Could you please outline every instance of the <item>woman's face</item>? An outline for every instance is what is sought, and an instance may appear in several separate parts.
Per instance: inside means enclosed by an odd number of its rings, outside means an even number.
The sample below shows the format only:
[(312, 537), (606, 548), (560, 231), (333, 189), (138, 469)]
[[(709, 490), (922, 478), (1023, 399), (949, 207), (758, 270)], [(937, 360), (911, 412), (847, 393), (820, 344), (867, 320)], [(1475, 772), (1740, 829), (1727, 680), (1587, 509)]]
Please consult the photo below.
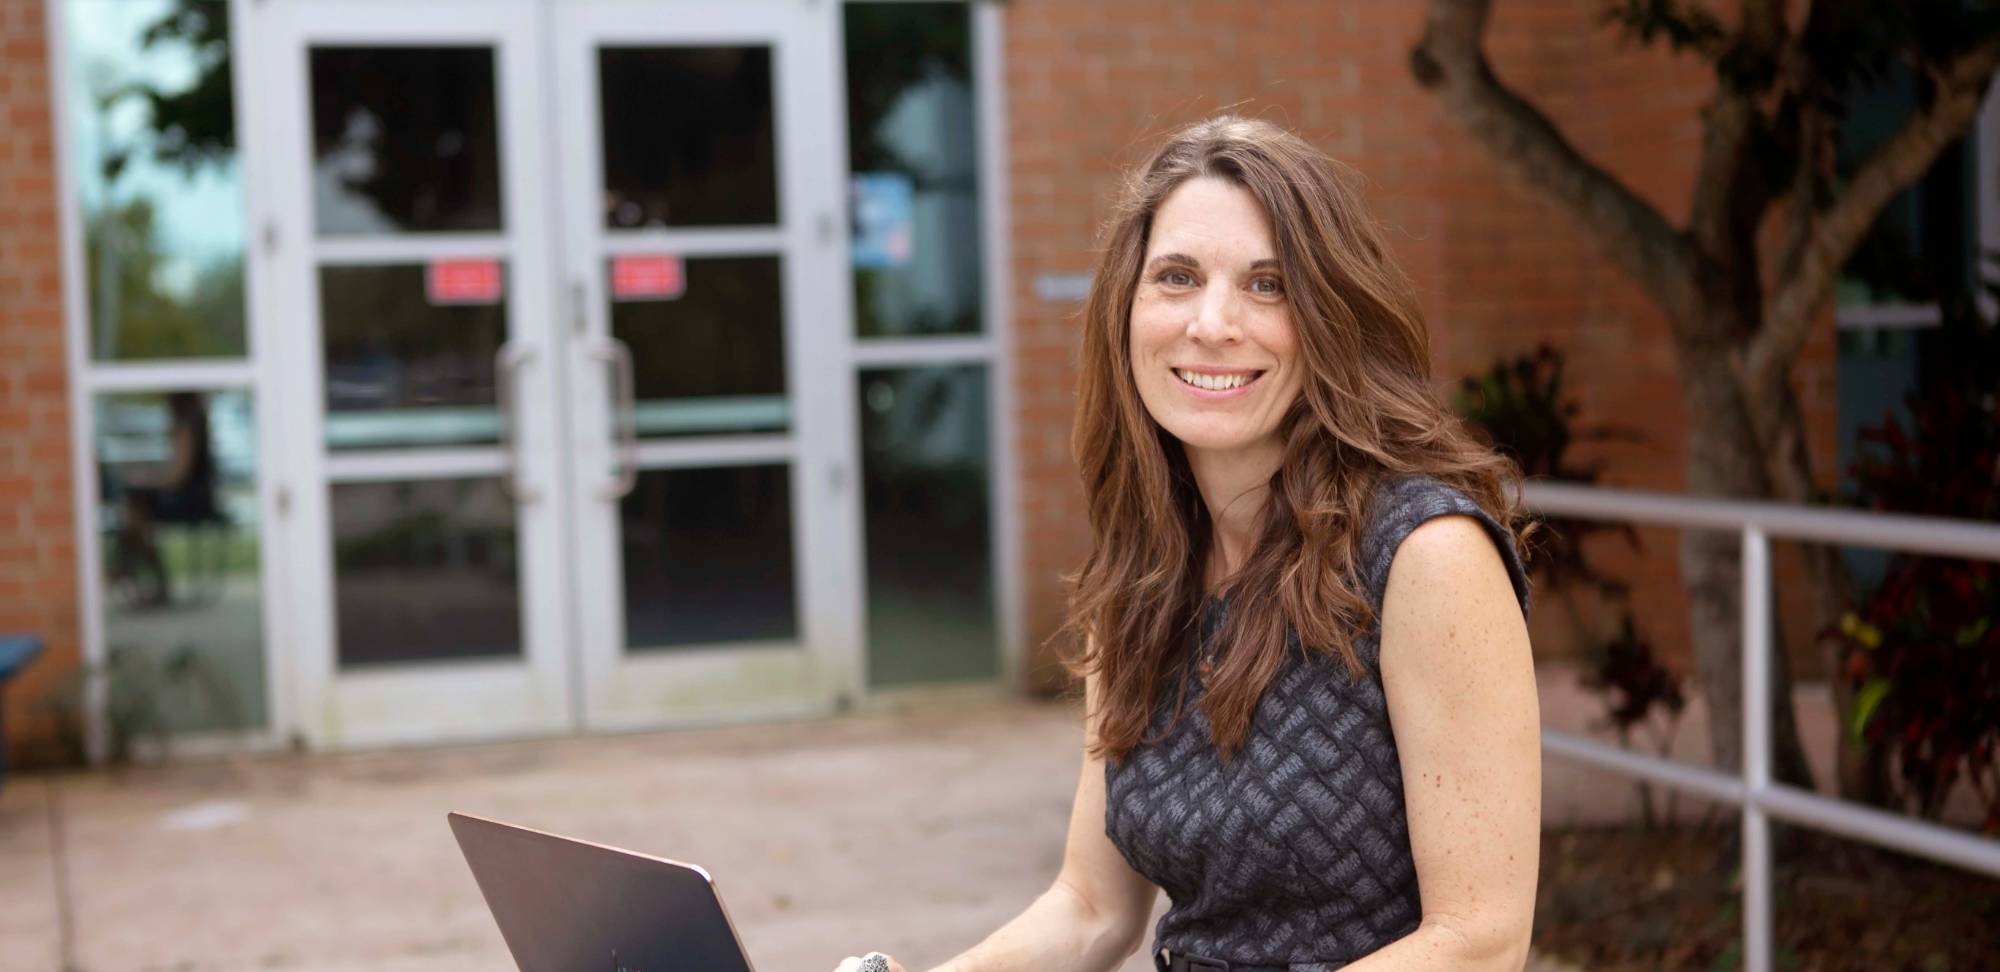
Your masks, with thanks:
[(1239, 453), (1278, 444), (1278, 425), (1299, 394), (1302, 379), (1295, 327), (1268, 218), (1250, 193), (1233, 182), (1211, 176), (1187, 181), (1171, 193), (1156, 212), (1131, 310), (1129, 354), (1138, 393), (1154, 420), (1193, 452)]

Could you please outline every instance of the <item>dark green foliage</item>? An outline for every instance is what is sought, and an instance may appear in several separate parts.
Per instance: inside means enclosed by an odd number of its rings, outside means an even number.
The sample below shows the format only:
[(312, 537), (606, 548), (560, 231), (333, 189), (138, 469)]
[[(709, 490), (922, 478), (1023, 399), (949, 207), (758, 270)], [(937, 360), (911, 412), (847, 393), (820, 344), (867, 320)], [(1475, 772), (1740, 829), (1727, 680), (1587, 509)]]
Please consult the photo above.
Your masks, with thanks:
[[(1906, 806), (1925, 817), (1937, 817), (1955, 784), (1968, 778), (1987, 807), (1983, 830), (2000, 835), (2000, 564), (1899, 554), (1880, 583), (1864, 594), (1839, 627), (1848, 652), (1843, 674), (1858, 690), (1848, 729), (1849, 744), (1884, 750), (1896, 759), (1895, 789)], [(1863, 451), (1853, 465), (1856, 503), (1867, 508), (2000, 523), (2000, 327), (1982, 319), (1973, 300), (1962, 299), (1947, 306), (1941, 364), (1924, 391), (1909, 398), (1909, 427), (1892, 415), (1862, 434)]]
[[(1824, 92), (1842, 92), (1882, 81), (1897, 63), (1928, 67), (1942, 64), (2000, 31), (2000, 3), (1995, 0), (1814, 0), (1799, 36), (1811, 76), (1823, 85)], [(1763, 52), (1750, 50), (1711, 5), (1700, 0), (1605, 0), (1602, 20), (1641, 44), (1665, 43), (1677, 53), (1690, 52), (1713, 64), (1724, 84), (1760, 92), (1780, 80), (1777, 67)], [(1837, 107), (1838, 95), (1832, 95), (1828, 107)]]
[(196, 717), (229, 726), (238, 723), (238, 701), (224, 674), (196, 646), (185, 644), (163, 650), (156, 646), (109, 645), (104, 661), (75, 672), (41, 704), (52, 720), (57, 742), (65, 751), (62, 762), (71, 766), (85, 762), (88, 755), (84, 713), (92, 685), (102, 690), (102, 720), (107, 763), (115, 766), (132, 763), (138, 743), (150, 740), (164, 759), (174, 732), (162, 701), (171, 693), (196, 698)]
[(201, 266), (191, 291), (184, 295), (163, 290), (158, 268), (170, 255), (162, 244), (153, 200), (138, 198), (86, 213), (85, 262), (93, 290), (92, 327), (98, 353), (118, 359), (225, 356), (244, 353), (245, 307), (242, 258), (213, 261)]
[[(215, 0), (179, 0), (169, 12), (146, 28), (140, 42), (149, 48), (156, 44), (187, 46), (200, 68), (193, 82), (184, 89), (166, 92), (144, 83), (127, 86), (108, 95), (106, 106), (126, 98), (139, 98), (147, 103), (153, 137), (150, 151), (154, 158), (190, 172), (208, 163), (233, 159), (237, 145), (232, 96), (230, 33), (227, 4)], [(108, 151), (104, 164), (105, 180), (115, 182), (130, 158), (130, 149)]]
[[(1546, 343), (1529, 353), (1498, 362), (1485, 372), (1462, 379), (1454, 405), (1461, 416), (1486, 435), (1493, 446), (1516, 463), (1526, 477), (1593, 484), (1603, 470), (1603, 462), (1578, 462), (1569, 450), (1579, 443), (1614, 441), (1637, 442), (1641, 437), (1632, 429), (1603, 425), (1576, 428), (1579, 403), (1566, 398), (1563, 355)], [(1554, 588), (1574, 583), (1589, 586), (1608, 596), (1624, 595), (1627, 585), (1594, 570), (1582, 555), (1581, 542), (1590, 533), (1609, 530), (1621, 532), (1636, 547), (1638, 534), (1628, 526), (1591, 521), (1539, 519), (1529, 560), (1536, 579)]]
[[(1628, 747), (1636, 731), (1651, 726), (1655, 751), (1668, 753), (1685, 705), (1683, 677), (1659, 663), (1651, 642), (1639, 635), (1626, 582), (1600, 572), (1585, 556), (1582, 539), (1593, 532), (1615, 531), (1636, 548), (1639, 535), (1627, 524), (1539, 518), (1531, 534), (1530, 567), (1542, 592), (1562, 598), (1588, 662), (1580, 684), (1605, 698), (1605, 722)], [(1642, 441), (1636, 431), (1608, 425), (1575, 427), (1581, 405), (1566, 395), (1563, 353), (1544, 343), (1530, 353), (1498, 362), (1483, 373), (1462, 379), (1455, 404), (1459, 413), (1484, 434), (1497, 450), (1517, 462), (1526, 477), (1588, 483), (1596, 481), (1604, 464), (1575, 460), (1570, 447), (1583, 442)], [(1605, 636), (1584, 623), (1573, 597), (1583, 588), (1618, 606), (1617, 633)], [(1643, 820), (1650, 828), (1656, 821), (1650, 787), (1639, 783)]]
[(1593, 651), (1592, 668), (1582, 677), (1583, 686), (1608, 696), (1606, 720), (1623, 735), (1640, 725), (1657, 709), (1664, 710), (1671, 717), (1678, 717), (1687, 704), (1682, 689), (1683, 679), (1658, 663), (1650, 641), (1639, 636), (1633, 616), (1629, 609), (1623, 613), (1620, 635), (1597, 646)]
[[(849, 49), (895, 51), (897, 56), (849, 62), (847, 93), (849, 119), (884, 119), (898, 100), (927, 76), (971, 78), (971, 53), (967, 44), (969, 7), (956, 1), (927, 3), (849, 3), (844, 8), (844, 25)], [(850, 165), (854, 172), (887, 170), (900, 171), (920, 179), (927, 174), (923, 168), (900, 156), (893, 143), (871, 131), (855, 131), (850, 136)]]

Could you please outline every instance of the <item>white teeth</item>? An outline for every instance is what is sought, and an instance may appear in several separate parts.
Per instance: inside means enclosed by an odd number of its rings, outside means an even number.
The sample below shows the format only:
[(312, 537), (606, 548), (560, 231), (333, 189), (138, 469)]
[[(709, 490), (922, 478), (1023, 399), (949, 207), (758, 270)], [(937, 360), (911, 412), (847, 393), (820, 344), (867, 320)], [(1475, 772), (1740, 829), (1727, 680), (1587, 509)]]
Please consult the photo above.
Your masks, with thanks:
[(1254, 377), (1254, 373), (1236, 373), (1220, 375), (1201, 373), (1177, 369), (1175, 373), (1186, 383), (1207, 390), (1227, 390), (1236, 388), (1246, 384)]

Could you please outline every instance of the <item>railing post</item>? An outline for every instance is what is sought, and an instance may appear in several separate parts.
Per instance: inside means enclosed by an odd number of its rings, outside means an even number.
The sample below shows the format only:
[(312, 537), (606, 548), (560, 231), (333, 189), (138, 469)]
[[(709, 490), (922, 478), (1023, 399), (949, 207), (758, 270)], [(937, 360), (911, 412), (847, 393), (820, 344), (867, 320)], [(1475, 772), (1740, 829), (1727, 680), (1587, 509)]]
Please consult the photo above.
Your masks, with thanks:
[(1742, 820), (1743, 858), (1743, 967), (1746, 972), (1772, 972), (1773, 923), (1769, 823), (1762, 802), (1771, 785), (1770, 651), (1775, 650), (1770, 638), (1771, 586), (1769, 542), (1763, 530), (1751, 524), (1742, 529), (1740, 567), (1742, 574), (1742, 660), (1743, 776), (1746, 789)]

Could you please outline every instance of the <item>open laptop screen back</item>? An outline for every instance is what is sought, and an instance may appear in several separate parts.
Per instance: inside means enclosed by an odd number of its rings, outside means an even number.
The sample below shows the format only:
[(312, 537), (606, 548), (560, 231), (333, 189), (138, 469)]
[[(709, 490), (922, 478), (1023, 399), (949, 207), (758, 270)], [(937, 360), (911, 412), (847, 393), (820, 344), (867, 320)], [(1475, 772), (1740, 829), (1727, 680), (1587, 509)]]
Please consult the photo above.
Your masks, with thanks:
[(529, 972), (752, 972), (708, 878), (698, 869), (453, 813), (449, 820), (476, 880), (519, 967)]

